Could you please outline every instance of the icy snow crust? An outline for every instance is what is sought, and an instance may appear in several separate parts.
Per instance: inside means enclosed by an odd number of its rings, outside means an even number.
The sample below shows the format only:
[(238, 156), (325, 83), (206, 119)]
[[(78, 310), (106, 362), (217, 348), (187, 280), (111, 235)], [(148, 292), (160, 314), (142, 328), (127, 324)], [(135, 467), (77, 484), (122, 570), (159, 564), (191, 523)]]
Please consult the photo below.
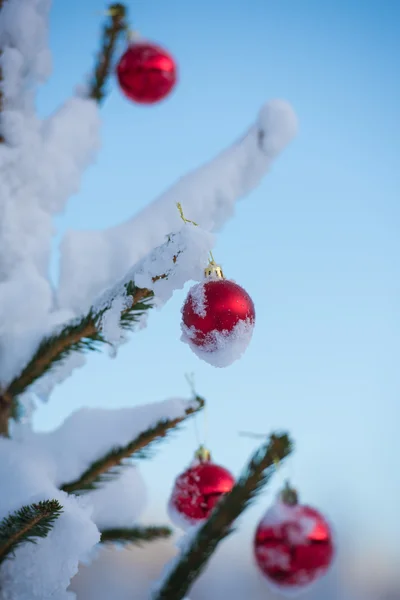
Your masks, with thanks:
[(224, 331), (220, 332), (215, 330), (208, 334), (206, 343), (201, 348), (192, 341), (196, 334), (196, 330), (181, 324), (182, 335), (181, 340), (189, 345), (192, 350), (198, 357), (214, 367), (223, 368), (229, 366), (241, 357), (247, 348), (251, 340), (254, 327), (254, 322), (247, 318), (247, 320), (238, 322), (231, 331)]
[[(274, 100), (263, 108), (252, 126), (239, 140), (209, 163), (184, 177), (145, 209), (122, 224), (102, 232), (69, 232), (62, 241), (59, 286), (55, 289), (48, 275), (55, 216), (64, 210), (68, 198), (79, 190), (82, 174), (98, 152), (100, 123), (98, 104), (84, 96), (85, 89), (69, 99), (48, 118), (41, 121), (34, 112), (36, 87), (50, 75), (51, 62), (47, 39), (50, 0), (8, 0), (2, 4), (0, 23), (0, 64), (4, 78), (0, 83), (4, 101), (0, 128), (8, 144), (0, 144), (0, 328), (0, 387), (4, 387), (19, 374), (32, 357), (43, 337), (59, 333), (67, 323), (76, 323), (91, 308), (105, 311), (99, 324), (103, 335), (115, 350), (125, 341), (118, 322), (120, 313), (133, 301), (126, 295), (126, 283), (133, 280), (137, 286), (154, 290), (153, 304), (160, 307), (189, 280), (201, 281), (209, 252), (214, 243), (213, 233), (233, 215), (235, 202), (257, 185), (276, 157), (296, 134), (297, 122), (291, 107), (284, 101)], [(0, 481), (8, 481), (7, 493), (0, 494), (0, 518), (33, 501), (58, 498), (65, 509), (48, 537), (34, 545), (26, 544), (17, 549), (15, 558), (1, 565), (1, 595), (6, 600), (72, 600), (74, 593), (66, 591), (81, 561), (89, 560), (99, 539), (98, 526), (131, 526), (140, 515), (146, 502), (144, 485), (136, 468), (128, 467), (117, 479), (82, 497), (67, 496), (57, 487), (80, 476), (91, 464), (114, 446), (124, 444), (159, 419), (181, 415), (187, 406), (181, 399), (163, 403), (118, 411), (84, 410), (74, 414), (57, 430), (48, 434), (33, 434), (27, 421), (14, 428), (15, 439), (0, 439)], [(54, 387), (84, 363), (82, 355), (72, 355), (33, 385), (19, 400), (31, 412), (35, 395), (47, 400)], [(182, 225), (175, 205), (181, 201), (187, 216), (200, 226)], [(144, 317), (138, 327), (146, 325)]]

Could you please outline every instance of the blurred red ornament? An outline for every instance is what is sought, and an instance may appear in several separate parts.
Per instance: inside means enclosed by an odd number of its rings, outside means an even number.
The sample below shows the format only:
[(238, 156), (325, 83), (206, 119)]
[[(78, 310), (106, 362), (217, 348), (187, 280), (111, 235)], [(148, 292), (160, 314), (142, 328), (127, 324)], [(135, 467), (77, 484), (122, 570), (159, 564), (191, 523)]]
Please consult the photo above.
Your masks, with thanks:
[(121, 88), (123, 92), (127, 97), (135, 102), (143, 104), (151, 104), (156, 103), (164, 99), (171, 92), (175, 85), (177, 80), (177, 67), (174, 58), (165, 50), (157, 45), (146, 42), (134, 42), (128, 48), (121, 58), (117, 66), (117, 77)]
[(176, 479), (169, 503), (168, 509), (171, 520), (178, 526), (185, 529), (202, 522), (208, 519), (214, 508), (223, 495), (230, 492), (235, 482), (234, 478), (228, 470), (212, 462), (209, 452), (200, 446), (193, 464)]
[(330, 526), (322, 515), (314, 508), (297, 503), (297, 496), (293, 490), (288, 488), (283, 492), (281, 500), (269, 509), (259, 524), (254, 539), (254, 549), (256, 561), (260, 569), (269, 582), (282, 589), (292, 590), (301, 589), (313, 583), (327, 572), (332, 562), (334, 555), (334, 548)]
[(205, 271), (205, 280), (190, 289), (186, 300), (182, 308), (182, 328), (188, 342), (209, 352), (218, 351), (225, 341), (237, 341), (232, 338), (243, 337), (250, 338), (255, 320), (255, 309), (252, 299), (244, 289), (233, 281), (224, 278), (221, 267), (212, 261)]

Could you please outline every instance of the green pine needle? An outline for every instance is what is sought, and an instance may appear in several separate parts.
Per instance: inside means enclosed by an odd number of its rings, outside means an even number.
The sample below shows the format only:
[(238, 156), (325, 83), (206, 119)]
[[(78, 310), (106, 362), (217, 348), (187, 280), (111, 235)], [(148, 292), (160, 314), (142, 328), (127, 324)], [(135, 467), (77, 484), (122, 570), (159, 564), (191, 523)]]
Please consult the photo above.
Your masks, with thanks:
[(255, 454), (230, 493), (225, 496), (217, 506), (208, 520), (199, 530), (182, 554), (178, 562), (174, 562), (171, 570), (164, 580), (160, 588), (153, 593), (152, 600), (182, 600), (187, 594), (192, 584), (202, 572), (212, 554), (220, 542), (232, 532), (232, 527), (234, 522), (255, 498), (264, 485), (268, 483), (276, 469), (276, 463), (284, 460), (292, 452), (292, 443), (287, 434), (272, 435), (266, 444), (261, 447)]
[(101, 543), (117, 543), (141, 545), (145, 542), (149, 542), (168, 538), (172, 535), (172, 531), (169, 527), (163, 526), (153, 526), (149, 527), (117, 528), (103, 530), (101, 533)]
[(185, 414), (181, 417), (173, 419), (165, 419), (161, 420), (153, 426), (142, 432), (128, 444), (124, 446), (114, 448), (98, 460), (91, 464), (88, 468), (77, 480), (63, 484), (61, 488), (64, 492), (77, 494), (86, 492), (97, 488), (99, 484), (107, 481), (118, 475), (120, 468), (128, 458), (134, 458), (141, 459), (149, 457), (156, 444), (165, 439), (168, 434), (174, 430), (186, 419), (203, 408), (205, 402), (201, 397), (196, 397), (197, 405), (186, 410)]
[(63, 508), (57, 500), (47, 500), (25, 506), (3, 519), (0, 523), (0, 563), (13, 554), (18, 546), (25, 542), (35, 543), (37, 538), (45, 538), (52, 528), (56, 519), (60, 516)]

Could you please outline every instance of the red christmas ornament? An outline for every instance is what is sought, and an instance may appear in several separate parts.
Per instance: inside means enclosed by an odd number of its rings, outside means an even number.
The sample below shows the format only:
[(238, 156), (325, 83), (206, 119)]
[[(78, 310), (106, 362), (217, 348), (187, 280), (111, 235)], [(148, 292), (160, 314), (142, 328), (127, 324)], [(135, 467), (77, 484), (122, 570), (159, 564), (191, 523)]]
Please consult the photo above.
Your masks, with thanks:
[(217, 367), (227, 366), (239, 358), (247, 347), (252, 335), (255, 319), (255, 309), (252, 299), (244, 289), (233, 281), (224, 278), (221, 267), (217, 265), (212, 261), (205, 270), (205, 280), (193, 286), (189, 291), (188, 296), (182, 308), (182, 340), (189, 344), (193, 351), (204, 360)]
[(119, 84), (123, 92), (127, 97), (135, 102), (143, 104), (152, 104), (160, 101), (170, 94), (176, 83), (177, 79), (177, 66), (172, 56), (165, 50), (157, 45), (146, 42), (136, 42), (131, 44), (121, 58), (117, 66), (117, 76)]
[(209, 452), (201, 446), (195, 456), (195, 460), (189, 468), (177, 477), (169, 502), (168, 509), (171, 520), (178, 526), (185, 530), (208, 519), (214, 508), (223, 495), (230, 492), (235, 482), (234, 478), (228, 470), (212, 462)]
[(269, 509), (259, 524), (254, 539), (254, 549), (256, 562), (263, 574), (272, 585), (281, 589), (291, 590), (302, 589), (314, 582), (328, 571), (334, 556), (334, 548), (330, 526), (321, 514), (314, 508), (297, 503), (297, 493), (288, 486), (282, 494), (279, 502)]

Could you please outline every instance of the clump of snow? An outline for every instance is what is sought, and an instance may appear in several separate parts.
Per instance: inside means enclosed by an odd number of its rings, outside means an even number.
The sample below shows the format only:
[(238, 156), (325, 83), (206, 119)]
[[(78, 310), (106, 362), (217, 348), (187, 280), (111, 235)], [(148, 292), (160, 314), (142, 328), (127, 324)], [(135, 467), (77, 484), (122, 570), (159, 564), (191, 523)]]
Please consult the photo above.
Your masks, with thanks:
[(206, 317), (206, 297), (205, 290), (204, 281), (191, 287), (189, 294), (192, 302), (192, 306), (195, 313), (196, 314), (201, 317)]
[(173, 524), (177, 527), (186, 532), (191, 531), (193, 527), (198, 528), (199, 523), (187, 517), (183, 514), (177, 510), (174, 504), (173, 497), (171, 497), (168, 502), (167, 507), (167, 512), (168, 516)]
[(43, 376), (32, 384), (29, 389), (34, 394), (43, 402), (47, 402), (55, 386), (60, 384), (68, 378), (70, 377), (74, 370), (80, 368), (86, 364), (86, 356), (82, 353), (74, 352), (51, 368), (51, 371)]
[(254, 321), (250, 319), (238, 321), (231, 331), (220, 331), (214, 330), (207, 335), (204, 345), (200, 346), (193, 342), (196, 336), (196, 331), (193, 327), (189, 328), (182, 321), (181, 326), (182, 333), (181, 340), (185, 343), (187, 343), (193, 352), (201, 359), (211, 365), (218, 368), (224, 368), (231, 365), (241, 357), (246, 350), (252, 338), (254, 327)]
[(67, 306), (77, 311), (86, 309), (104, 289), (112, 285), (127, 272), (129, 268), (162, 243), (166, 235), (179, 229), (180, 218), (176, 206), (177, 201), (182, 204), (186, 217), (198, 223), (203, 230), (212, 231), (221, 227), (233, 215), (235, 202), (250, 192), (267, 172), (277, 155), (295, 136), (297, 128), (297, 119), (290, 105), (281, 100), (274, 100), (265, 105), (255, 123), (237, 142), (208, 163), (181, 178), (178, 182), (134, 217), (118, 226), (102, 231), (71, 231), (65, 237), (61, 246), (59, 297), (59, 306)]
[(136, 525), (138, 520), (145, 510), (147, 503), (147, 491), (145, 483), (137, 467), (133, 465), (124, 465), (121, 470), (119, 475), (103, 484), (97, 489), (86, 494), (86, 496), (93, 508), (93, 514), (92, 518), (101, 531), (107, 528), (130, 527)]
[(125, 296), (118, 296), (112, 300), (110, 308), (107, 309), (102, 316), (99, 324), (99, 328), (105, 340), (114, 346), (114, 347), (120, 345), (125, 339), (125, 333), (121, 326), (121, 315), (124, 311), (132, 306), (132, 298)]
[(0, 438), (0, 481), (7, 482), (6, 492), (0, 495), (0, 519), (28, 504), (42, 500), (57, 499), (63, 507), (63, 512), (46, 538), (37, 540), (36, 544), (26, 543), (17, 548), (13, 559), (5, 561), (1, 567), (1, 576), (2, 597), (12, 600), (48, 600), (52, 599), (63, 600), (67, 598), (66, 590), (72, 577), (76, 574), (80, 560), (84, 559), (101, 538), (99, 532), (91, 517), (91, 512), (87, 504), (74, 496), (70, 496), (58, 490), (52, 477), (56, 466), (51, 455), (43, 456), (40, 450), (28, 443), (22, 444), (18, 441)]

